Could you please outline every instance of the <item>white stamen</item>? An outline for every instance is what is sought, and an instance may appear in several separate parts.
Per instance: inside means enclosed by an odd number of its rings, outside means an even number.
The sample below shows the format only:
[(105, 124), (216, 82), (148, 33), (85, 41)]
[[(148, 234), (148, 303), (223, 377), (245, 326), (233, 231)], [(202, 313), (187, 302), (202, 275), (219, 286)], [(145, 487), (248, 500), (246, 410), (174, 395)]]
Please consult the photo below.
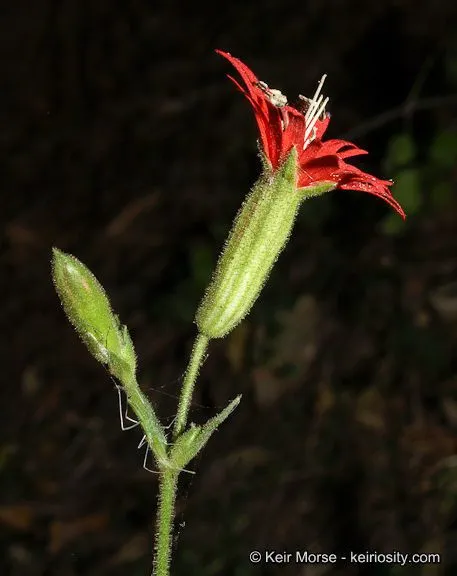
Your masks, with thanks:
[(326, 106), (329, 101), (329, 97), (326, 97), (322, 103), (317, 113), (316, 114), (316, 118), (320, 118), (323, 114)]
[[(317, 111), (309, 121), (309, 123), (307, 126), (304, 137), (306, 141), (307, 140), (312, 132), (316, 133), (315, 132), (315, 125), (325, 109), (325, 107), (329, 100), (328, 96), (322, 103)], [(313, 138), (315, 137), (314, 135)]]
[(324, 112), (329, 99), (320, 94), (321, 90), (327, 75), (323, 75), (320, 81), (313, 97), (310, 101), (310, 105), (305, 115), (306, 130), (304, 136), (304, 144), (303, 148), (304, 150), (315, 137), (316, 133), (315, 125)]
[(311, 97), (311, 102), (312, 102), (304, 118), (308, 121), (314, 112), (315, 108), (319, 105), (322, 97), (318, 100), (317, 100), (327, 76), (328, 75), (324, 74), (321, 79), (315, 92), (312, 98)]

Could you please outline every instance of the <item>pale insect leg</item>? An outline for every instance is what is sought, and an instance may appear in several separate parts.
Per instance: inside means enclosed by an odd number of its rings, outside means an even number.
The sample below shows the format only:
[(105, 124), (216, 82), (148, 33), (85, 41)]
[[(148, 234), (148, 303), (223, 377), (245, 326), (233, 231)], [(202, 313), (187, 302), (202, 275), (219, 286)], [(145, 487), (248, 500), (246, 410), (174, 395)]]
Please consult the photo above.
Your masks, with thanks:
[[(143, 435), (137, 447), (137, 449), (140, 449), (146, 442), (146, 437), (147, 436)], [(176, 418), (177, 417), (175, 417), (170, 424), (164, 427), (165, 431), (166, 430), (170, 429), (172, 425), (173, 425)]]
[[(135, 420), (128, 416), (128, 402), (124, 413), (122, 405), (122, 394), (121, 387), (116, 384), (115, 379), (111, 377), (114, 383), (117, 390), (119, 402), (119, 412), (121, 427), (122, 431), (126, 431), (134, 428), (139, 425), (139, 422)], [(146, 444), (146, 449), (143, 462), (143, 468), (147, 471), (154, 474), (159, 474), (159, 472), (148, 467), (147, 465), (147, 461), (150, 450), (149, 446), (147, 443), (146, 437), (147, 436), (143, 435), (137, 447), (139, 449)], [(182, 469), (181, 471), (186, 473), (195, 474), (195, 472), (187, 469)], [(174, 423), (176, 416), (169, 425), (164, 428), (169, 429)], [(126, 425), (125, 422), (126, 421), (132, 422), (130, 425)]]
[(164, 429), (168, 431), (174, 424), (177, 417), (176, 415), (169, 424), (165, 426), (163, 426)]
[[(125, 408), (125, 413), (122, 405), (122, 394), (121, 387), (115, 383), (118, 395), (119, 412), (121, 428), (122, 431), (126, 431), (134, 428), (139, 425), (138, 421), (128, 416), (128, 402)], [(130, 424), (125, 424), (126, 421), (130, 422)]]
[[(121, 429), (123, 431), (127, 431), (134, 428), (139, 425), (139, 421), (135, 420), (128, 416), (128, 400), (126, 404), (125, 411), (124, 413), (122, 405), (122, 399), (121, 388), (116, 382), (112, 376), (110, 376), (117, 390), (118, 396), (119, 413)], [(105, 337), (105, 348), (107, 356), (106, 364), (109, 364), (109, 352), (107, 348), (107, 344), (109, 335), (109, 331), (111, 330), (111, 325)], [(125, 421), (131, 422), (126, 426)]]
[(154, 474), (159, 474), (159, 472), (148, 467), (147, 464), (147, 460), (149, 453), (149, 446), (147, 443), (143, 464), (143, 468), (147, 471)]
[[(143, 468), (147, 471), (154, 474), (160, 474), (160, 472), (152, 469), (147, 466), (147, 460), (150, 450), (149, 445), (147, 445), (146, 448), (143, 464)], [(181, 472), (185, 472), (191, 474), (195, 474), (195, 472), (190, 470), (184, 469), (180, 469)], [(144, 445), (144, 441), (142, 440), (142, 441)]]
[[(152, 469), (147, 466), (147, 461), (150, 450), (149, 446), (146, 442), (146, 438), (144, 435), (138, 446), (138, 448), (142, 447), (145, 443), (146, 445), (146, 449), (144, 458), (143, 463), (143, 468), (147, 471), (154, 474), (158, 474), (161, 473), (157, 471)], [(184, 468), (179, 471), (184, 472), (191, 474), (195, 474), (195, 472), (190, 470)]]
[(146, 444), (146, 449), (144, 458), (143, 463), (143, 468), (147, 471), (154, 474), (159, 474), (159, 472), (148, 467), (147, 464), (147, 460), (149, 453), (150, 449), (149, 446), (146, 441), (146, 437), (144, 434), (143, 436), (139, 443), (137, 448), (139, 449)]

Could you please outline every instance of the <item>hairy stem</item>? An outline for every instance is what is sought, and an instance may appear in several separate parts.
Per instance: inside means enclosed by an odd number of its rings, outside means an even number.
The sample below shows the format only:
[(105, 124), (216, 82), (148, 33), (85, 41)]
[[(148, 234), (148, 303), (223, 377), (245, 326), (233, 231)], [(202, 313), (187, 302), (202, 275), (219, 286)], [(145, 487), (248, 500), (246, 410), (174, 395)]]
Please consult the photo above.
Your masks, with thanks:
[(167, 449), (167, 442), (163, 428), (154, 411), (151, 404), (144, 395), (134, 377), (132, 378), (125, 378), (122, 382), (125, 391), (127, 395), (128, 402), (137, 417), (140, 424), (144, 432), (150, 448), (159, 466), (164, 465), (168, 462)]
[[(153, 576), (169, 576), (172, 547), (173, 522), (175, 513), (175, 503), (177, 491), (178, 478), (180, 471), (163, 464), (160, 468), (160, 478), (155, 541), (155, 556), (153, 566)], [(174, 431), (174, 439), (178, 438), (185, 429), (192, 398), (193, 391), (200, 367), (202, 365), (209, 340), (205, 335), (198, 334), (193, 347), (181, 391)]]
[(173, 432), (173, 438), (176, 439), (184, 430), (186, 426), (194, 387), (198, 374), (199, 369), (203, 362), (205, 354), (209, 341), (207, 337), (199, 333), (193, 347), (184, 379), (179, 402), (178, 409)]
[(160, 474), (160, 480), (158, 501), (157, 518), (155, 541), (155, 554), (153, 566), (153, 576), (169, 576), (172, 547), (172, 537), (173, 523), (175, 512), (175, 504), (179, 471), (172, 469), (164, 469)]

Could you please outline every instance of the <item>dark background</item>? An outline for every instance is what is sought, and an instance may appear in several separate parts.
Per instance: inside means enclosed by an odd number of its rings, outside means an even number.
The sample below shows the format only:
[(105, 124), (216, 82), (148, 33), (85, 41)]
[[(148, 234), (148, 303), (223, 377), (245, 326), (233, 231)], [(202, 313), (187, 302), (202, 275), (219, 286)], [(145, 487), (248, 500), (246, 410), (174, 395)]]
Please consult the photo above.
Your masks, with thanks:
[[(457, 567), (457, 196), (457, 70), (456, 11), (453, 1), (385, 1), (215, 2), (206, 6), (191, 2), (14, 0), (0, 7), (1, 85), (0, 96), (2, 193), (0, 239), (1, 404), (0, 473), (0, 573), (10, 576), (142, 576), (150, 573), (157, 476), (143, 471), (138, 431), (120, 433), (114, 385), (78, 340), (60, 308), (50, 277), (50, 249), (54, 245), (79, 257), (99, 278), (136, 343), (141, 384), (164, 421), (170, 422), (195, 330), (191, 320), (236, 210), (259, 173), (255, 126), (249, 106), (225, 77), (230, 67), (212, 51), (221, 47), (246, 61), (264, 81), (290, 95), (311, 95), (321, 74), (327, 72), (332, 119), (328, 136), (350, 138), (371, 152), (356, 165), (398, 183), (393, 191), (409, 215), (405, 225), (382, 201), (363, 193), (338, 191), (304, 205), (292, 239), (248, 320), (225, 340), (213, 343), (197, 389), (191, 419), (201, 423), (241, 392), (242, 404), (193, 465), (197, 475), (183, 475), (178, 502), (178, 539), (173, 568), (174, 575), (343, 575), (454, 574)], [(249, 550), (294, 550), (319, 552), (378, 551), (442, 553), (442, 564), (399, 568), (387, 565), (250, 565)]]

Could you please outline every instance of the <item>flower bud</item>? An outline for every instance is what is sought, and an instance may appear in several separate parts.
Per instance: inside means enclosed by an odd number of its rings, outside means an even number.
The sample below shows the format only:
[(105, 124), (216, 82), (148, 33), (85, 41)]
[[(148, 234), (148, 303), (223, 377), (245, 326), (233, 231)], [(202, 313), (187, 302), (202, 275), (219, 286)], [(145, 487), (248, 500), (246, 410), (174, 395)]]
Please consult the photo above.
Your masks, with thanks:
[(275, 171), (266, 170), (252, 190), (238, 213), (217, 265), (211, 281), (197, 312), (195, 320), (200, 332), (210, 338), (223, 337), (231, 330), (247, 315), (262, 289), (275, 262), (289, 239), (300, 204), (305, 197), (310, 195), (310, 190), (301, 192), (297, 190), (298, 172), (297, 151), (294, 146), (283, 164)]
[(101, 363), (108, 366), (109, 371), (122, 382), (136, 375), (136, 357), (133, 345), (126, 326), (121, 326), (118, 318), (113, 312), (106, 293), (96, 278), (84, 264), (75, 257), (54, 248), (52, 264), (53, 280), (66, 315), (75, 328), (93, 356)]

